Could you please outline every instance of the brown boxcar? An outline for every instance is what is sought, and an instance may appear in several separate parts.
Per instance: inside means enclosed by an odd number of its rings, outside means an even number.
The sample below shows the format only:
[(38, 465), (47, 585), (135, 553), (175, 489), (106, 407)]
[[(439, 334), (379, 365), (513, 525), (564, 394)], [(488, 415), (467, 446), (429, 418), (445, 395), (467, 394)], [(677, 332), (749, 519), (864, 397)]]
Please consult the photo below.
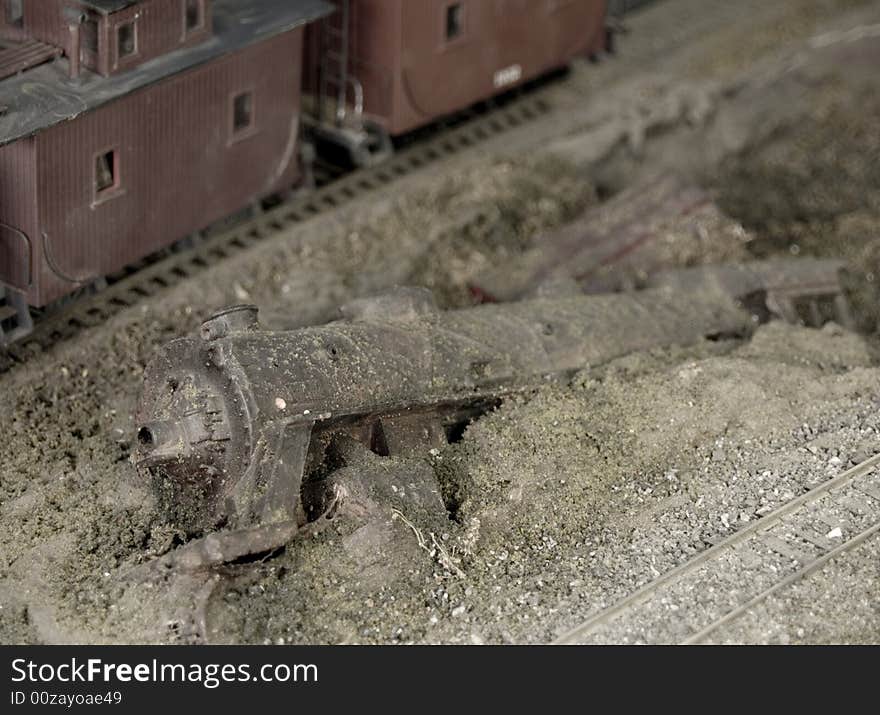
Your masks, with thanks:
[[(570, 63), (576, 57), (600, 52), (606, 45), (606, 0), (333, 0), (339, 12), (310, 28), (307, 86), (327, 102), (335, 102), (338, 87), (344, 84), (347, 103), (355, 106), (362, 91), (363, 115), (379, 122), (390, 135), (400, 135)], [(337, 59), (341, 55), (348, 70), (343, 73)], [(340, 17), (347, 14), (347, 28), (340, 27)], [(348, 39), (345, 47), (340, 47), (340, 37)]]
[[(209, 41), (193, 44), (183, 31), (187, 0), (95, 0), (76, 4), (99, 22), (95, 70), (106, 69), (111, 76), (103, 77), (86, 70), (73, 78), (66, 57), (0, 81), (0, 167), (0, 282), (26, 293), (30, 305), (42, 306), (211, 224), (250, 202), (293, 186), (300, 175), (297, 155), (303, 26), (329, 9), (321, 0), (264, 0), (245, 2), (217, 0), (213, 4), (214, 31), (199, 29)], [(162, 34), (157, 24), (155, 44), (150, 41), (150, 18), (162, 17), (171, 2), (175, 3), (175, 32)], [(130, 55), (126, 71), (115, 71), (119, 51)], [(180, 46), (173, 53), (154, 55), (166, 49), (174, 36)], [(133, 28), (120, 33), (119, 26), (144, 20)], [(201, 21), (212, 18), (206, 7)], [(30, 4), (25, 4), (25, 30)]]

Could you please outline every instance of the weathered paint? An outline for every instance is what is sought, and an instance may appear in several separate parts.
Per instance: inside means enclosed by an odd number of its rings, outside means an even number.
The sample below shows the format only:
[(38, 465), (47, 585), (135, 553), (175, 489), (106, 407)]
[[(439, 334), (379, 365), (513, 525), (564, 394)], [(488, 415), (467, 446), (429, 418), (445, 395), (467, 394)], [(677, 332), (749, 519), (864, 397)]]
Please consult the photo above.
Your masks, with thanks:
[[(383, 124), (392, 135), (399, 135), (564, 66), (574, 58), (598, 52), (605, 47), (606, 0), (459, 0), (426, 0), (417, 3), (404, 0), (351, 0), (350, 72), (363, 86), (366, 113)], [(307, 59), (307, 87), (316, 87), (320, 39), (311, 36)], [(462, 32), (451, 40), (446, 37), (446, 9), (457, 4), (461, 6)], [(321, 32), (319, 23), (309, 30), (310, 36)]]
[(35, 143), (34, 139), (25, 139), (0, 148), (0, 283), (21, 291), (36, 290), (37, 286), (33, 285), (34, 273), (33, 267), (39, 255), (34, 242), (36, 231), (37, 194), (36, 189)]
[[(40, 266), (39, 289), (30, 293), (31, 304), (42, 305), (63, 296), (78, 285), (107, 274), (196, 231), (259, 198), (295, 184), (299, 173), (295, 150), (299, 111), (302, 32), (300, 28), (158, 83), (36, 135), (37, 188), (39, 225), (38, 240), (45, 256)], [(253, 92), (254, 130), (232, 138), (232, 97), (244, 91)], [(98, 197), (95, 190), (96, 155), (111, 150), (116, 152), (118, 187)]]
[[(67, 50), (70, 45), (70, 20), (63, 12), (73, 10), (82, 12), (98, 24), (98, 49), (94, 53), (84, 46), (81, 50), (83, 65), (105, 76), (129, 70), (169, 52), (206, 41), (211, 35), (211, 1), (204, 0), (205, 14), (203, 25), (192, 32), (185, 32), (183, 0), (150, 0), (133, 4), (110, 14), (99, 13), (74, 0), (42, 0), (25, 4), (25, 22), (26, 34)], [(116, 39), (118, 26), (132, 22), (136, 24), (136, 51), (128, 57), (119, 58)]]

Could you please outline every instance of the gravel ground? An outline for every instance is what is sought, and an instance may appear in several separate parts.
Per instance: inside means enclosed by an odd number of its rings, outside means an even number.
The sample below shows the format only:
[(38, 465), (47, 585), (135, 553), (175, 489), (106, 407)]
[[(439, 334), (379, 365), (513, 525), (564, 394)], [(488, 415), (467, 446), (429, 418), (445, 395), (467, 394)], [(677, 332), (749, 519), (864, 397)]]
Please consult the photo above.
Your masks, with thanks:
[(880, 637), (880, 602), (877, 584), (880, 574), (877, 557), (880, 545), (876, 536), (860, 547), (834, 561), (818, 572), (771, 598), (760, 607), (716, 635), (714, 643), (745, 644), (757, 641), (774, 644), (856, 644), (875, 645)]
[[(880, 16), (878, 3), (794, 0), (733, 10), (730, 3), (671, 0), (632, 19), (631, 53), (590, 73), (583, 67), (556, 91), (572, 110), (507, 138), (487, 152), (409, 179), (406, 186), (312, 221), (87, 331), (0, 379), (0, 642), (173, 642), (187, 639), (189, 601), (206, 595), (210, 638), (230, 642), (546, 642), (576, 622), (816, 482), (817, 476), (870, 452), (876, 444), (878, 386), (875, 343), (878, 101), (864, 72), (778, 72), (762, 85), (742, 87), (743, 72), (753, 67), (790, 67), (792, 54), (774, 58), (777, 41), (795, 41)], [(723, 208), (756, 237), (746, 246), (753, 256), (804, 253), (843, 256), (851, 263), (849, 287), (863, 335), (770, 324), (745, 343), (721, 343), (636, 355), (512, 401), (471, 425), (460, 442), (424, 459), (375, 458), (338, 476), (355, 496), (332, 524), (261, 563), (235, 567), (219, 583), (207, 577), (148, 584), (130, 578), (132, 568), (182, 542), (180, 529), (162, 520), (130, 463), (133, 411), (144, 365), (162, 342), (195, 328), (210, 309), (234, 302), (258, 302), (269, 325), (290, 327), (328, 318), (341, 301), (405, 282), (432, 286), (445, 307), (467, 304), (466, 282), (486, 267), (529, 248), (533, 235), (564, 222), (643, 172), (673, 167), (712, 186)], [(779, 597), (724, 640), (813, 642), (878, 640), (875, 540)], [(608, 103), (582, 99), (602, 87)], [(796, 86), (798, 102), (777, 89)]]

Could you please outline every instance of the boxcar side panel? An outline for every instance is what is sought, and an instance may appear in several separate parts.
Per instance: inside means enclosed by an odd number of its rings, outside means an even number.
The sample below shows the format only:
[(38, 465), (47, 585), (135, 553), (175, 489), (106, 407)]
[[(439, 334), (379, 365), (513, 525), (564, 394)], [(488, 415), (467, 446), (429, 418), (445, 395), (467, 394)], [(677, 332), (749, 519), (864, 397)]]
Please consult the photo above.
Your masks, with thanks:
[(575, 57), (600, 50), (604, 45), (605, 0), (495, 0), (488, 2), (477, 0), (427, 0), (417, 3), (402, 3), (402, 46), (394, 110), (389, 121), (392, 134), (404, 132), (518, 85), (568, 63)]
[(352, 4), (351, 74), (362, 84), (364, 92), (364, 112), (386, 124), (386, 118), (393, 115), (401, 46), (400, 24), (401, 18), (401, 0), (356, 0)]
[(0, 37), (16, 40), (24, 37), (23, 22), (17, 18), (14, 22), (10, 22), (10, 12), (12, 0), (0, 0)]
[(35, 227), (37, 198), (36, 185), (35, 142), (30, 137), (0, 148), (0, 282), (21, 291), (30, 292), (38, 287), (33, 285), (34, 274), (33, 267), (37, 252)]
[[(56, 299), (83, 283), (101, 277), (192, 233), (266, 195), (295, 184), (299, 174), (297, 150), (301, 70), (302, 28), (298, 29), (164, 81), (50, 129), (37, 137), (39, 221), (45, 256), (41, 268), (44, 280), (38, 299), (40, 304)], [(236, 97), (249, 95), (245, 112), (251, 123), (234, 131)]]
[[(400, 62), (400, 0), (350, 0), (348, 68), (351, 78), (359, 82), (363, 90), (365, 113), (384, 124), (393, 112), (396, 77)], [(338, 17), (330, 16), (307, 27), (304, 78), (304, 91), (314, 96), (318, 92), (322, 64), (328, 51), (332, 51), (333, 40), (330, 27), (337, 27)], [(348, 87), (348, 104), (353, 102), (353, 91)], [(330, 0), (339, 13), (340, 0)]]

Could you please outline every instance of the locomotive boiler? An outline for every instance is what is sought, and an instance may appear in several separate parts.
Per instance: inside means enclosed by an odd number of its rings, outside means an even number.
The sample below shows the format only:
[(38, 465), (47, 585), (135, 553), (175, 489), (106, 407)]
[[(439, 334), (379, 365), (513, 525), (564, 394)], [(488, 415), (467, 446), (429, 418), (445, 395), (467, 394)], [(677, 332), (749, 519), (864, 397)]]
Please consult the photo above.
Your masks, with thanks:
[(503, 397), (630, 352), (658, 346), (693, 343), (707, 336), (745, 333), (751, 317), (723, 293), (695, 303), (683, 293), (660, 290), (621, 295), (575, 296), (439, 312), (429, 291), (404, 288), (386, 296), (356, 301), (342, 308), (342, 319), (327, 325), (277, 332), (260, 329), (256, 307), (239, 305), (216, 314), (202, 325), (199, 335), (171, 341), (148, 367), (137, 416), (138, 445), (134, 458), (141, 476), (150, 481), (163, 511), (179, 525), (194, 534), (218, 527), (240, 528), (306, 519), (300, 497), (304, 480), (332, 472), (339, 443), (358, 444), (383, 456), (418, 450), (423, 454), (453, 438), (472, 417), (497, 404)]

